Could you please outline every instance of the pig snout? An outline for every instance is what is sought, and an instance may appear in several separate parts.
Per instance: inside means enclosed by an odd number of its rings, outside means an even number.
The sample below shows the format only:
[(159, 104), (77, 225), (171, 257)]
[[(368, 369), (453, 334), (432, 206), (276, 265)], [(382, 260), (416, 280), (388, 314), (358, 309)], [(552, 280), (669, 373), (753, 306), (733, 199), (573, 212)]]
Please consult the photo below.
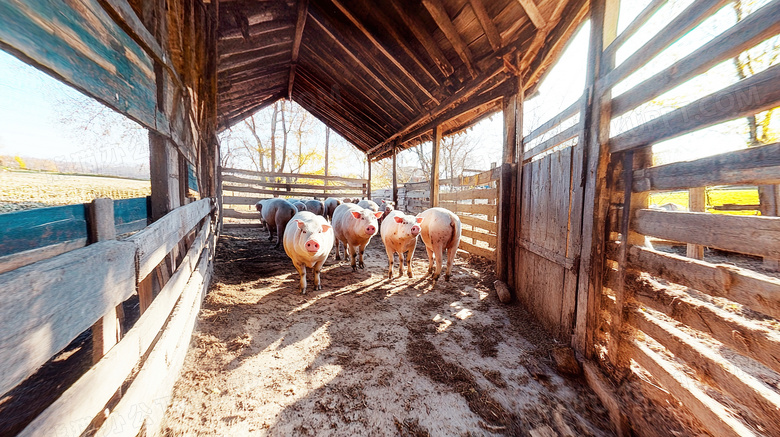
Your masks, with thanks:
[(366, 232), (368, 235), (372, 235), (376, 233), (376, 227), (372, 225), (370, 225), (366, 227)]
[(320, 249), (320, 244), (317, 242), (313, 240), (308, 240), (305, 245), (306, 248), (308, 252), (316, 252)]
[(419, 226), (416, 225), (411, 228), (411, 234), (414, 236), (420, 235), (419, 234), (421, 230)]

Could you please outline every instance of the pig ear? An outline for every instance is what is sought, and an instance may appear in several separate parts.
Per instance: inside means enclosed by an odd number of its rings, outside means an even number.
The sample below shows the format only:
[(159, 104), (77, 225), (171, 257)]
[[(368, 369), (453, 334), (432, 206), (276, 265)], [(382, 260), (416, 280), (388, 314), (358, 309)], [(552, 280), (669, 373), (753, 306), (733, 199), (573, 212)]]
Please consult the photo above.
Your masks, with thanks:
[(322, 232), (327, 232), (331, 229), (331, 225), (326, 224), (322, 224), (321, 226), (322, 228)]
[(423, 221), (423, 217), (417, 216), (416, 219), (416, 223), (418, 223), (418, 224), (422, 222)]
[(403, 223), (403, 218), (398, 216), (395, 216), (394, 218), (396, 223)]
[(374, 214), (376, 218), (381, 218), (384, 213), (385, 212), (376, 212), (372, 213)]
[(296, 219), (295, 222), (296, 222), (299, 229), (303, 229), (305, 225), (305, 224), (302, 220)]
[(356, 211), (351, 211), (352, 214), (355, 219), (360, 219), (362, 217), (360, 212)]

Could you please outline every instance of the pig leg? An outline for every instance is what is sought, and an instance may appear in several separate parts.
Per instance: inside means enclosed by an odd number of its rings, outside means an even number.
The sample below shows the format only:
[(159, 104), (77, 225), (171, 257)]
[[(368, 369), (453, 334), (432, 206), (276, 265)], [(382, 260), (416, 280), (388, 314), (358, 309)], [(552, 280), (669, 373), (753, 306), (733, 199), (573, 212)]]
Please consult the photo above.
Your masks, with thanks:
[(391, 249), (386, 246), (385, 245), (387, 255), (388, 257), (388, 279), (393, 279), (393, 271), (394, 253)]
[(368, 243), (365, 243), (359, 246), (359, 263), (358, 265), (360, 269), (364, 269), (365, 267), (363, 259), (364, 257), (365, 248), (367, 244)]
[(335, 247), (336, 251), (335, 260), (339, 260), (341, 259), (340, 254), (340, 240), (336, 239), (335, 240)]
[(429, 263), (429, 267), (427, 272), (425, 276), (432, 274), (434, 268), (434, 264), (433, 253), (432, 249), (430, 248), (426, 245), (427, 258), (428, 258)]
[(276, 227), (277, 241), (274, 247), (274, 248), (279, 249), (282, 243), (283, 235), (285, 230), (281, 223), (278, 223)]
[(293, 263), (300, 276), (299, 289), (301, 291), (301, 295), (306, 293), (307, 284), (306, 277), (306, 269), (305, 265), (301, 263), (300, 265), (295, 263)]
[(457, 252), (457, 245), (454, 246), (447, 249), (448, 255), (448, 260), (445, 278), (446, 281), (449, 282), (451, 276), (451, 272)]
[(404, 262), (403, 252), (398, 252), (399, 272), (399, 277), (401, 277), (403, 276), (403, 272)]
[(407, 252), (406, 257), (408, 270), (407, 274), (409, 278), (413, 278), (412, 265), (412, 261), (415, 249), (414, 246)]
[(320, 275), (322, 267), (325, 261), (326, 260), (322, 260), (314, 265), (314, 274), (315, 290), (322, 290), (321, 279)]
[(351, 264), (353, 271), (357, 271), (356, 259), (357, 255), (356, 252), (357, 248), (356, 247), (351, 245), (352, 244), (348, 244), (347, 247), (348, 247), (350, 256)]
[(433, 280), (436, 281), (439, 279), (443, 265), (443, 253), (444, 249), (443, 245), (440, 243), (435, 245), (434, 249), (435, 265), (435, 271), (433, 276)]

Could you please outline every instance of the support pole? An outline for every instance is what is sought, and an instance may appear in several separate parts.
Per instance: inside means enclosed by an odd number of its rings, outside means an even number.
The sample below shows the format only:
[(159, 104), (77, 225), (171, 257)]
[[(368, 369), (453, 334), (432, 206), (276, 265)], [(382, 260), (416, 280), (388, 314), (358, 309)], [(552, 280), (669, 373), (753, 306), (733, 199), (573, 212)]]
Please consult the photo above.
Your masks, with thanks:
[(513, 163), (517, 161), (519, 146), (522, 140), (522, 121), (523, 117), (522, 108), (524, 100), (524, 95), (521, 77), (517, 77), (515, 81), (515, 86), (511, 94), (504, 97), (502, 107), (503, 111), (504, 129), (504, 134), (503, 163)]
[(398, 192), (397, 169), (397, 148), (395, 144), (393, 146), (393, 152), (392, 156), (393, 160), (392, 165), (393, 165), (392, 174), (392, 198), (395, 205), (398, 205)]
[(431, 207), (435, 207), (439, 205), (439, 162), (440, 148), (442, 136), (442, 128), (438, 124), (433, 131), (432, 157), (431, 172), (431, 178), (430, 199)]
[[(329, 144), (330, 128), (326, 125), (326, 138), (325, 145), (324, 172), (324, 176), (327, 178), (329, 174)], [(325, 179), (324, 184), (325, 187), (324, 192), (325, 197), (328, 197), (328, 192), (327, 188), (329, 180)]]
[(366, 191), (367, 195), (366, 197), (370, 200), (371, 200), (372, 185), (372, 173), (371, 160), (367, 153), (366, 157), (368, 169), (368, 175)]

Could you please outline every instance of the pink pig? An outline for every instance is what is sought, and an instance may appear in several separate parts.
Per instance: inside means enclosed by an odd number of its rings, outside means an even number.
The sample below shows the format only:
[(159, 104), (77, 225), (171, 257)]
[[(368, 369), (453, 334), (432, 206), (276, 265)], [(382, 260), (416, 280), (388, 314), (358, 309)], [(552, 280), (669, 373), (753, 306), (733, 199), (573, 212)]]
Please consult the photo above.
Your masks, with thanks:
[(393, 279), (393, 268), (394, 254), (397, 253), (399, 258), (399, 276), (403, 276), (404, 252), (406, 255), (406, 259), (408, 270), (408, 277), (412, 278), (412, 260), (417, 241), (417, 237), (421, 230), (419, 224), (424, 218), (405, 214), (398, 210), (394, 210), (385, 217), (381, 227), (381, 237), (387, 253), (389, 266), (388, 273), (388, 279)]

